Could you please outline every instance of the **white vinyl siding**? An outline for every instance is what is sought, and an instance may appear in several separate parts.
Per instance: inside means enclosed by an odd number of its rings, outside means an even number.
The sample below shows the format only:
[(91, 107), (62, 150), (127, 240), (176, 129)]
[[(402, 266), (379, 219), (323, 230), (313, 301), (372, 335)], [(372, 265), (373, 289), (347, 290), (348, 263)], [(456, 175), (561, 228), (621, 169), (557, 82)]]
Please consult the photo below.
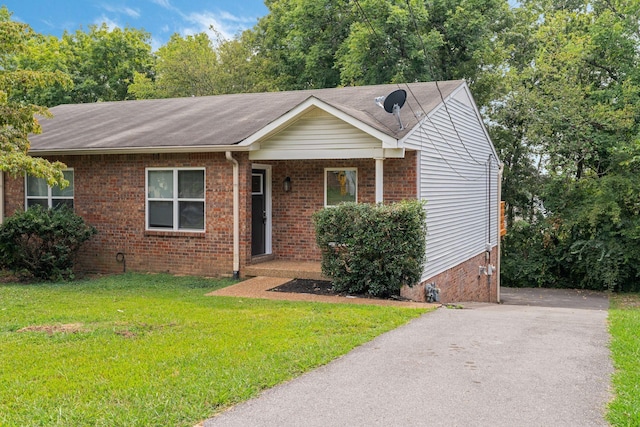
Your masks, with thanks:
[(338, 142), (342, 148), (348, 149), (353, 148), (380, 148), (380, 140), (376, 139), (364, 132), (320, 109), (314, 109), (304, 115), (294, 123), (270, 139), (264, 145), (269, 149), (277, 150), (281, 149), (288, 150), (294, 147), (301, 150), (334, 149)]
[[(426, 253), (427, 261), (422, 281), (447, 270), (485, 251), (488, 243), (491, 248), (497, 244), (497, 188), (498, 166), (492, 146), (472, 104), (460, 101), (464, 94), (458, 93), (456, 97), (447, 101), (447, 109), (441, 106), (424, 119), (421, 126), (415, 129), (404, 142), (406, 148), (418, 150), (419, 174), (418, 190), (421, 199), (426, 200), (427, 222), (428, 231)], [(490, 183), (488, 179), (488, 168), (489, 158), (491, 163)], [(489, 225), (489, 210), (491, 210), (491, 221)]]
[(250, 155), (252, 160), (269, 159), (286, 159), (371, 158), (375, 150), (383, 152), (381, 140), (374, 137), (346, 122), (318, 108), (314, 108), (302, 116), (292, 124), (261, 143), (260, 151), (252, 151)]

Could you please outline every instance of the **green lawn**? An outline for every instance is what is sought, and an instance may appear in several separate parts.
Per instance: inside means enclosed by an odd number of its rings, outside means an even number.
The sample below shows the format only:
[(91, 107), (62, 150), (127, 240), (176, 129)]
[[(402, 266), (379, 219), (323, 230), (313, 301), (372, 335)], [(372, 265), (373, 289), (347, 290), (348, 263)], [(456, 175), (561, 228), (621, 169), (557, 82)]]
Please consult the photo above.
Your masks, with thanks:
[(608, 419), (613, 426), (624, 426), (635, 427), (640, 426), (640, 294), (620, 294), (612, 297), (609, 314), (610, 332), (612, 336), (611, 349), (615, 371), (613, 378), (614, 398), (609, 405)]
[(205, 293), (231, 283), (223, 280), (157, 275), (126, 274), (87, 281), (59, 284), (0, 284), (0, 426), (52, 425), (67, 426), (191, 426), (228, 406), (256, 395), (261, 390), (275, 385), (329, 361), (359, 345), (420, 315), (424, 310), (372, 306), (268, 301), (242, 298), (204, 297)]

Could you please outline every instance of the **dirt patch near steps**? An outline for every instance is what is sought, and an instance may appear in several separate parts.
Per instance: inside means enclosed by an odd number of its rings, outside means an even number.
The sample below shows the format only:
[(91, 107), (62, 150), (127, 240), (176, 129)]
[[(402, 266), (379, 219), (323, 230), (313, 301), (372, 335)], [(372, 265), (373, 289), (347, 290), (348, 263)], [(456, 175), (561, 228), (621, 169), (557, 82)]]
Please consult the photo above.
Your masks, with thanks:
[(27, 332), (44, 332), (49, 335), (53, 335), (55, 333), (76, 333), (85, 331), (82, 324), (78, 323), (72, 323), (70, 324), (41, 325), (31, 325), (17, 330), (16, 332), (20, 333)]

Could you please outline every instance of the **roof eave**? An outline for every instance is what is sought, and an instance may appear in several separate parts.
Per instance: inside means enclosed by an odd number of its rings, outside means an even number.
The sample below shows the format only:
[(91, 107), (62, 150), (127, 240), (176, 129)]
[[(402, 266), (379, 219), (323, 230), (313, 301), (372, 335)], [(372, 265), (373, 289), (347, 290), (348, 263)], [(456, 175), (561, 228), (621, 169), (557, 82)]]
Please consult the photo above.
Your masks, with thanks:
[(173, 153), (211, 153), (231, 151), (238, 152), (244, 152), (256, 149), (257, 147), (234, 145), (217, 145), (215, 146), (168, 146), (146, 147), (127, 147), (105, 148), (88, 148), (66, 149), (54, 149), (30, 150), (28, 155), (37, 156), (66, 155), (77, 155), (126, 154), (150, 154)]

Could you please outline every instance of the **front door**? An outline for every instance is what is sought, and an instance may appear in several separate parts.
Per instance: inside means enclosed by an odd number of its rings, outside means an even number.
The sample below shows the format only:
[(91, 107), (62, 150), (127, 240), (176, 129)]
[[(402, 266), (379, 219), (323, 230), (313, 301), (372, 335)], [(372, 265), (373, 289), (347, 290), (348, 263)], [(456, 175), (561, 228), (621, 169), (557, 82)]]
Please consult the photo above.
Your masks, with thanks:
[(262, 255), (266, 253), (266, 241), (267, 221), (266, 184), (266, 170), (262, 169), (253, 169), (252, 172), (252, 256)]

